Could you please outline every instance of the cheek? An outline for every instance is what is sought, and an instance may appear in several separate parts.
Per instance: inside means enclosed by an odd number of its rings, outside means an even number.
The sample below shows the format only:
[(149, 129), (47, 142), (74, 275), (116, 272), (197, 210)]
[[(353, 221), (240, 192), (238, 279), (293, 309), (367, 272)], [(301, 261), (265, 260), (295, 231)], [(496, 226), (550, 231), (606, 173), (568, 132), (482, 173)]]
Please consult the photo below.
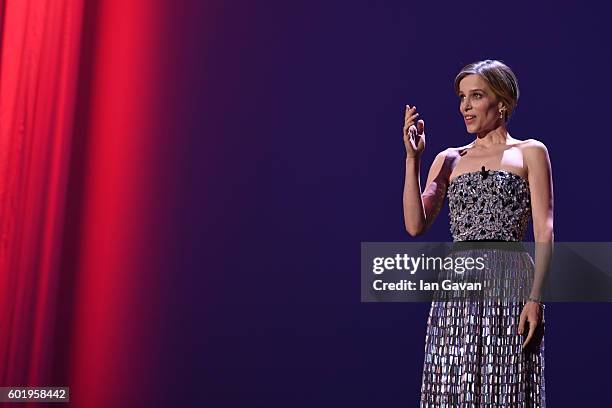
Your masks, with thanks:
[(489, 107), (489, 103), (487, 101), (483, 100), (474, 100), (473, 103), (473, 107), (478, 109), (482, 111), (486, 111)]
[(483, 101), (474, 104), (474, 108), (478, 110), (482, 114), (489, 116), (494, 115), (496, 110), (495, 105), (492, 105), (487, 102)]

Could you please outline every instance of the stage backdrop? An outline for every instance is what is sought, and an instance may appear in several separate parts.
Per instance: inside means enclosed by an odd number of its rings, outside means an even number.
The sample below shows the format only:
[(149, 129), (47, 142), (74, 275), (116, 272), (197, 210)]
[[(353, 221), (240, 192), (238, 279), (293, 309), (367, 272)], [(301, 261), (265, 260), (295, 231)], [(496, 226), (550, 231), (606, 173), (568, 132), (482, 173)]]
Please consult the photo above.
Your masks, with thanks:
[[(70, 385), (73, 407), (137, 406), (288, 407), (337, 406), (418, 406), (428, 304), (360, 304), (360, 241), (449, 241), (447, 207), (427, 235), (411, 239), (404, 230), (401, 211), (405, 151), (401, 134), (405, 104), (417, 105), (428, 134), (422, 176), (439, 150), (469, 143), (452, 85), (456, 73), (467, 63), (487, 58), (504, 60), (518, 75), (522, 98), (508, 128), (517, 139), (535, 138), (547, 144), (553, 166), (556, 241), (608, 241), (611, 229), (607, 191), (611, 144), (607, 135), (611, 27), (598, 2), (455, 3), (350, 1), (144, 1), (10, 0), (1, 2), (0, 128), (0, 385)], [(550, 304), (547, 308), (546, 349), (546, 390), (550, 407), (612, 405), (606, 382), (612, 359), (606, 352), (612, 336), (607, 325), (610, 304)]]

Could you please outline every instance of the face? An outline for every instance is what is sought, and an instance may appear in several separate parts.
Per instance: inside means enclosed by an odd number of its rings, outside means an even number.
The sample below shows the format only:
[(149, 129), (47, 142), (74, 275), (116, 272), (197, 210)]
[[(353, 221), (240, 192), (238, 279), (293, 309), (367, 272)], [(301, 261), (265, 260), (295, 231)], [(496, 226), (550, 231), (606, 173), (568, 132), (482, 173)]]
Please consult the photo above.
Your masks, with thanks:
[(468, 133), (478, 133), (492, 130), (505, 122), (500, 117), (499, 109), (503, 107), (502, 103), (497, 101), (497, 98), (486, 82), (480, 75), (474, 74), (470, 74), (463, 78), (460, 82), (459, 86), (460, 110), (466, 124)]

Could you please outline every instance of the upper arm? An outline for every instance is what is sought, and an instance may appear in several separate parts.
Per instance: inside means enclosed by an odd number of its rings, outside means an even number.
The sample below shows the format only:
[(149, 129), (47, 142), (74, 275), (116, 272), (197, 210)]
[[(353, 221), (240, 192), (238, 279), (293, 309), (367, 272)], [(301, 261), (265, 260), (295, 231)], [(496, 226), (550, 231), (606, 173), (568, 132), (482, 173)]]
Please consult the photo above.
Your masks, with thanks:
[(552, 233), (553, 227), (553, 192), (552, 173), (550, 160), (547, 148), (543, 143), (531, 138), (524, 151), (524, 155), (528, 168), (528, 174), (531, 196), (531, 204), (534, 232), (537, 241), (538, 234), (548, 232)]
[(425, 192), (428, 186), (433, 182), (435, 182), (436, 177), (440, 173), (443, 168), (444, 164), (447, 154), (447, 149), (437, 154), (429, 170), (426, 185)]
[(450, 173), (450, 163), (452, 156), (450, 149), (446, 149), (438, 154), (434, 160), (429, 170), (426, 185), (422, 195), (425, 212), (426, 228), (431, 225), (437, 216), (444, 202)]

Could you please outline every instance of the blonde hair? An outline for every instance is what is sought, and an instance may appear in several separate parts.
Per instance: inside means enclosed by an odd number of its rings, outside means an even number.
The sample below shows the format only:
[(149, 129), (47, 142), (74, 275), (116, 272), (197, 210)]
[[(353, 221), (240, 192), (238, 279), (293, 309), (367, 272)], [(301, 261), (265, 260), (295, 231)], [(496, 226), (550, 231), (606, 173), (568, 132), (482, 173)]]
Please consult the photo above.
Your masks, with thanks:
[(488, 59), (466, 65), (459, 73), (456, 77), (454, 82), (455, 94), (460, 94), (459, 85), (462, 79), (468, 75), (473, 74), (479, 75), (485, 80), (496, 96), (503, 104), (506, 109), (504, 112), (504, 120), (507, 122), (517, 106), (519, 97), (519, 90), (517, 78), (511, 69), (501, 61)]

